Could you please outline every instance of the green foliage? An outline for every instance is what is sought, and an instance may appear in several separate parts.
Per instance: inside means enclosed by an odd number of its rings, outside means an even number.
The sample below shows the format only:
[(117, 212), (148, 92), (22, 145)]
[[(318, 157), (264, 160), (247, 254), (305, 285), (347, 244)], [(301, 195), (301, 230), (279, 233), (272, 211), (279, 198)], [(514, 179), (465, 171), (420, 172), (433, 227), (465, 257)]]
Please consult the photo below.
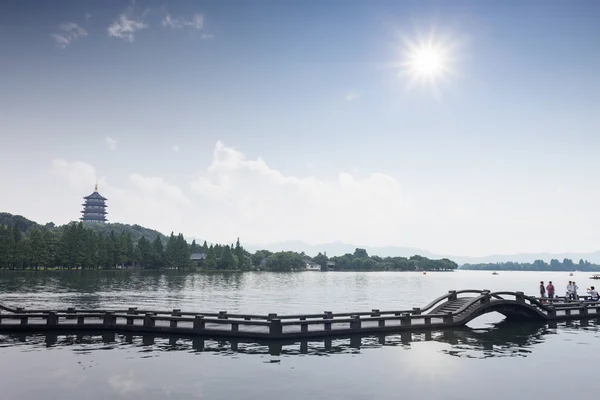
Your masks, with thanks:
[(578, 263), (574, 263), (571, 259), (564, 258), (562, 262), (556, 259), (552, 259), (549, 264), (542, 260), (536, 260), (532, 263), (505, 262), (501, 263), (491, 263), (469, 264), (462, 265), (460, 268), (466, 270), (508, 271), (590, 271), (600, 271), (600, 265), (589, 263), (591, 262), (580, 259)]
[[(0, 212), (0, 268), (6, 269), (47, 268), (74, 269), (100, 269), (123, 268), (168, 269), (237, 270), (242, 271), (256, 269), (275, 271), (293, 271), (304, 270), (308, 261), (315, 262), (325, 269), (360, 271), (401, 270), (452, 270), (457, 268), (457, 264), (447, 259), (433, 260), (417, 255), (409, 258), (369, 256), (364, 249), (357, 248), (354, 253), (330, 258), (320, 253), (312, 259), (303, 253), (287, 252), (272, 253), (266, 250), (258, 250), (252, 255), (244, 249), (238, 237), (234, 245), (213, 244), (209, 246), (205, 240), (201, 247), (194, 240), (189, 246), (182, 234), (171, 233), (168, 238), (156, 231), (136, 225), (87, 223), (79, 222), (57, 227), (51, 223), (43, 226), (20, 216)], [(589, 269), (589, 263), (582, 261), (578, 264), (554, 260), (549, 265), (553, 268), (563, 268), (567, 266), (581, 270)], [(190, 260), (191, 253), (205, 252), (206, 258), (195, 263)], [(535, 261), (536, 268), (546, 267)], [(494, 269), (503, 269), (494, 264)]]
[(270, 271), (292, 271), (303, 270), (305, 267), (305, 263), (301, 255), (297, 253), (291, 252), (279, 252), (271, 255), (266, 259), (266, 269)]
[[(376, 256), (368, 256), (367, 252), (363, 249), (356, 249), (354, 254), (348, 254), (338, 257), (333, 257), (329, 260), (335, 263), (333, 268), (337, 270), (370, 271), (419, 271), (454, 270), (459, 266), (454, 262), (447, 259), (437, 260), (433, 260), (417, 255), (408, 258), (402, 257), (389, 257), (383, 258)], [(326, 262), (326, 256), (321, 256), (317, 262), (320, 264)]]

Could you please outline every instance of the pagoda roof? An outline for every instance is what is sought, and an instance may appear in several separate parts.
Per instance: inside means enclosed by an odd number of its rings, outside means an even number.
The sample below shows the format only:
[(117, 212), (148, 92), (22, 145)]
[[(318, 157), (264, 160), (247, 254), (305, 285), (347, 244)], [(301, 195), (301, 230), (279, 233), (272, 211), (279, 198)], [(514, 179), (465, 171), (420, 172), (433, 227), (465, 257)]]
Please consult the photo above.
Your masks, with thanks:
[(91, 195), (84, 197), (84, 199), (92, 199), (105, 200), (103, 201), (108, 200), (102, 196), (96, 191), (91, 194)]

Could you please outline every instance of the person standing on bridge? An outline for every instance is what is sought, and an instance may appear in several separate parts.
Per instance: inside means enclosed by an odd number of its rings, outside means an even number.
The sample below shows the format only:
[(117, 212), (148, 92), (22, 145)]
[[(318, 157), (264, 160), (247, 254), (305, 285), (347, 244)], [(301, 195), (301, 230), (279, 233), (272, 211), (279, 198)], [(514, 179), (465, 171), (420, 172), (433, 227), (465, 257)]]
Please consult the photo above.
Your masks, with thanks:
[(540, 296), (541, 298), (545, 298), (546, 296), (546, 288), (543, 281), (542, 282), (541, 280), (539, 289), (540, 291)]
[(546, 288), (547, 290), (548, 298), (552, 299), (553, 298), (554, 298), (555, 291), (555, 287), (553, 286), (552, 281), (549, 281), (549, 283)]
[(568, 284), (566, 290), (566, 296), (568, 300), (573, 300), (574, 298), (574, 286), (572, 281), (568, 281)]
[(578, 287), (575, 282), (575, 281), (572, 282), (573, 294), (573, 298), (574, 300), (578, 300), (578, 295), (577, 293)]

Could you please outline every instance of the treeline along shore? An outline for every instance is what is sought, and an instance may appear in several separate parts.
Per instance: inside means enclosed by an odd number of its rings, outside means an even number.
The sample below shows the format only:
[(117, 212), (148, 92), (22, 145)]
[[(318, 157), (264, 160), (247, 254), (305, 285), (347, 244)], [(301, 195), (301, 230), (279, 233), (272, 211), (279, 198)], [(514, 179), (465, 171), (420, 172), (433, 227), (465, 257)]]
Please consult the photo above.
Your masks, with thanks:
[(553, 259), (548, 263), (543, 260), (537, 260), (531, 263), (506, 262), (498, 263), (490, 263), (468, 264), (462, 265), (459, 269), (466, 270), (506, 271), (581, 271), (583, 272), (600, 271), (600, 265), (594, 264), (586, 260), (581, 259), (577, 262), (567, 258), (564, 258), (562, 262), (557, 259)]
[(283, 251), (274, 253), (267, 250), (261, 250), (251, 253), (245, 250), (238, 238), (236, 243), (226, 244), (188, 243), (182, 234), (166, 236), (156, 231), (136, 225), (73, 222), (66, 225), (57, 226), (52, 223), (41, 225), (18, 215), (0, 213), (0, 269), (19, 270), (61, 269), (68, 270), (91, 270), (131, 268), (155, 270), (171, 269), (217, 271), (298, 271), (310, 269), (353, 271), (448, 271), (456, 269), (459, 265), (448, 259), (434, 260), (416, 255), (409, 258), (369, 256), (365, 249), (356, 249), (354, 253), (330, 258), (320, 253), (314, 257), (301, 253)]

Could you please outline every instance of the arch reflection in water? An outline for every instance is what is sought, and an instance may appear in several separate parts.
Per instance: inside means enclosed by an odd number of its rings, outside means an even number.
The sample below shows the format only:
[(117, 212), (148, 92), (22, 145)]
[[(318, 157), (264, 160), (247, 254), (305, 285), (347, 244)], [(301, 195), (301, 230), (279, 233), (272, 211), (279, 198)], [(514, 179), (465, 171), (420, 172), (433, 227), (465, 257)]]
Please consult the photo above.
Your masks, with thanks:
[(303, 355), (325, 356), (339, 354), (359, 354), (365, 350), (390, 346), (399, 346), (408, 350), (422, 342), (436, 341), (450, 346), (439, 351), (450, 356), (474, 358), (505, 357), (525, 357), (533, 351), (536, 345), (543, 343), (548, 336), (561, 331), (576, 330), (585, 330), (598, 331), (598, 320), (578, 320), (559, 323), (513, 323), (504, 321), (482, 329), (465, 328), (449, 330), (420, 332), (416, 331), (390, 335), (368, 336), (353, 336), (295, 341), (262, 342), (238, 340), (214, 340), (205, 338), (147, 334), (141, 335), (100, 332), (95, 334), (76, 332), (67, 333), (23, 334), (0, 335), (0, 347), (23, 346), (23, 352), (50, 347), (71, 347), (73, 351), (85, 353), (97, 350), (118, 349), (136, 349), (142, 353), (153, 352), (186, 351), (191, 353), (204, 352), (231, 355), (239, 354), (280, 356)]

